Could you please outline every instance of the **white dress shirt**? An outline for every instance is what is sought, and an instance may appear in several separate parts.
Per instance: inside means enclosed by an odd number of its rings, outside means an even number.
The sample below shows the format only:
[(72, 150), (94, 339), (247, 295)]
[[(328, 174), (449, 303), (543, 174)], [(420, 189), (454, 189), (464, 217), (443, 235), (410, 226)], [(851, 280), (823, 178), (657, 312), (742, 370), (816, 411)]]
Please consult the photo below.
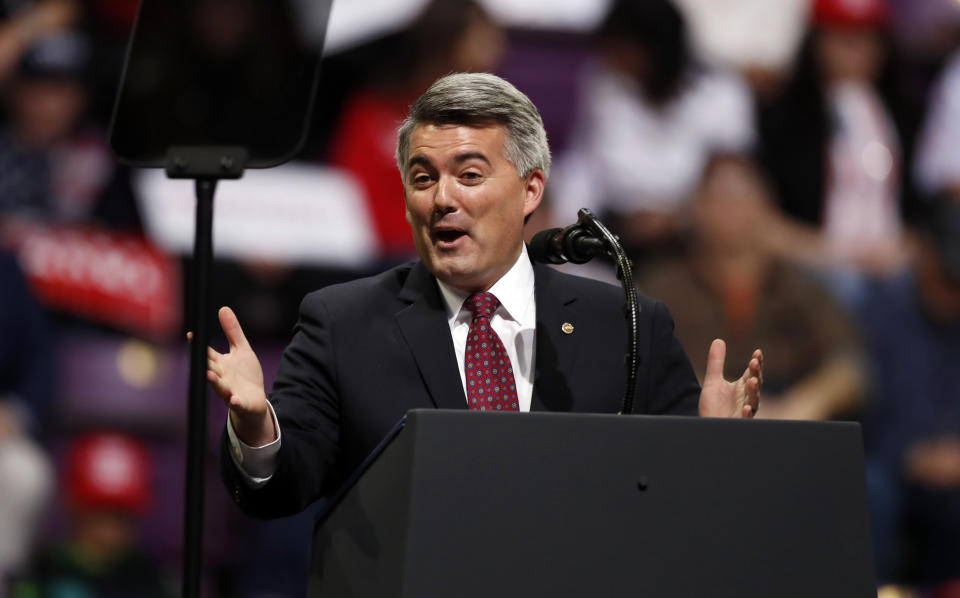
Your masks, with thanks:
[[(513, 367), (520, 411), (529, 411), (532, 397), (534, 372), (536, 315), (533, 268), (524, 245), (517, 261), (489, 290), (501, 303), (491, 316), (491, 325), (503, 343)], [(268, 482), (276, 467), (276, 455), (280, 448), (281, 434), (273, 407), (268, 401), (275, 428), (276, 440), (261, 447), (250, 447), (238, 439), (228, 415), (227, 428), (231, 457), (252, 487), (260, 487)], [(461, 381), (466, 395), (466, 381), (464, 368), (466, 340), (473, 313), (462, 307), (469, 294), (438, 280), (439, 289), (447, 311), (447, 318), (460, 372)]]
[[(530, 408), (533, 386), (533, 366), (535, 362), (535, 344), (536, 312), (534, 290), (534, 273), (524, 245), (520, 256), (511, 269), (488, 290), (500, 301), (500, 306), (492, 313), (491, 325), (505, 347), (513, 368), (520, 411), (527, 412)], [(437, 280), (447, 311), (447, 316), (465, 395), (466, 397), (465, 355), (466, 343), (473, 312), (462, 307), (470, 294)]]

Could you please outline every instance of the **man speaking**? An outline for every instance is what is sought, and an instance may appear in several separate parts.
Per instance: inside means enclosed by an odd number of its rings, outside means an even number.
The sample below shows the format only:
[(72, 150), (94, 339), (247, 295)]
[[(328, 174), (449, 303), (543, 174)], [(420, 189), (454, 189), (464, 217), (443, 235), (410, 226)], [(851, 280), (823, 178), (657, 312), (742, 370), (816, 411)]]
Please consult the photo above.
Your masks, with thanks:
[[(624, 391), (622, 294), (617, 287), (560, 273), (530, 261), (523, 240), (524, 221), (541, 203), (550, 167), (550, 153), (540, 115), (528, 98), (505, 80), (489, 74), (454, 74), (438, 80), (414, 103), (398, 134), (397, 159), (404, 186), (405, 209), (420, 260), (371, 277), (325, 288), (304, 297), (294, 337), (284, 353), (269, 399), (265, 392), (261, 367), (231, 309), (221, 308), (219, 318), (230, 345), (227, 354), (209, 350), (209, 383), (230, 408), (222, 460), (223, 477), (236, 502), (252, 516), (275, 517), (293, 514), (336, 488), (410, 408), (429, 408), (530, 411), (617, 412)], [(636, 412), (749, 418), (757, 411), (763, 356), (756, 350), (741, 379), (731, 383), (722, 378), (725, 345), (714, 340), (702, 391), (683, 350), (673, 334), (673, 320), (663, 304), (641, 296)]]

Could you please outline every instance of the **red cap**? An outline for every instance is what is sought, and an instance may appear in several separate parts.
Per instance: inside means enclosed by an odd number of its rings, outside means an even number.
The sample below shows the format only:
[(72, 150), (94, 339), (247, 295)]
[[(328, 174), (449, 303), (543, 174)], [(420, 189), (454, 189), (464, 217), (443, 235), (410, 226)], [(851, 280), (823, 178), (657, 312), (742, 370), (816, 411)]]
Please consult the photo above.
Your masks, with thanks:
[(142, 515), (150, 506), (151, 496), (152, 461), (146, 447), (135, 438), (121, 433), (94, 433), (82, 437), (75, 441), (68, 456), (66, 472), (66, 490), (70, 503), (75, 507), (88, 510), (118, 510)]
[(889, 8), (884, 0), (815, 0), (812, 14), (814, 23), (819, 26), (836, 27), (885, 27), (889, 20)]

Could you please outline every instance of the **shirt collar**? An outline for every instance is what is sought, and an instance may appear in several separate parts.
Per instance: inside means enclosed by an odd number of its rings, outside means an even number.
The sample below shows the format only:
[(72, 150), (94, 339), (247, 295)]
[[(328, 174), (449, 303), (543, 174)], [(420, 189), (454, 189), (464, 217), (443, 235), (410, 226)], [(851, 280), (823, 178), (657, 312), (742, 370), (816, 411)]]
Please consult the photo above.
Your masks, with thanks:
[[(534, 270), (527, 253), (526, 245), (524, 243), (520, 255), (514, 265), (488, 290), (497, 297), (504, 311), (503, 316), (524, 325), (531, 298), (534, 292)], [(437, 279), (438, 285), (445, 305), (447, 309), (448, 319), (454, 320), (459, 314), (465, 301), (470, 294)]]

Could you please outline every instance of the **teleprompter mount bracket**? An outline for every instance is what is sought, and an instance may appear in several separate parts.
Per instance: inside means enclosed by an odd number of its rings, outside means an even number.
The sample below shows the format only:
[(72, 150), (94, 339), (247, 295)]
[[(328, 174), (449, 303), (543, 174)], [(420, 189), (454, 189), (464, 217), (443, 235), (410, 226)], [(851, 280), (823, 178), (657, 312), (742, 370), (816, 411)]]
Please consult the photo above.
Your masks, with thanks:
[(205, 146), (201, 147), (183, 146), (171, 146), (168, 151), (165, 162), (165, 172), (170, 179), (237, 179), (241, 178), (249, 158), (249, 154), (246, 148), (238, 146)]

